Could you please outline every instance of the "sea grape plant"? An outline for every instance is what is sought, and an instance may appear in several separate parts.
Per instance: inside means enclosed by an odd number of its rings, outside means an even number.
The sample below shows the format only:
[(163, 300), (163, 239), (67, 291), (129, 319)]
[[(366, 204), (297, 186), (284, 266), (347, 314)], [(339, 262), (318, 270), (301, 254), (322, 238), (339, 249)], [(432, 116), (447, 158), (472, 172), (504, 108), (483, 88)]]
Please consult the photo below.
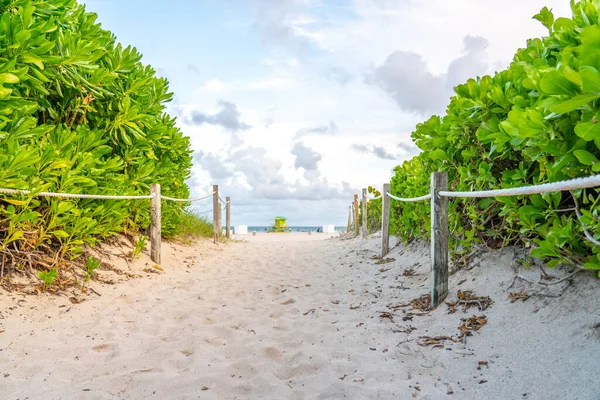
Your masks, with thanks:
[[(572, 18), (556, 18), (546, 7), (534, 17), (548, 29), (548, 36), (527, 41), (527, 47), (518, 50), (510, 67), (491, 76), (477, 77), (457, 86), (444, 116), (434, 116), (417, 126), (411, 137), (422, 152), (396, 168), (391, 183), (392, 193), (404, 197), (415, 197), (429, 193), (430, 172), (434, 171), (448, 172), (450, 190), (469, 191), (514, 187), (552, 182), (593, 175), (600, 172), (600, 0), (584, 0), (571, 3)], [(497, 247), (518, 243), (532, 248), (531, 255), (544, 259), (552, 266), (564, 263), (600, 271), (600, 249), (584, 237), (584, 229), (597, 241), (600, 237), (600, 192), (596, 188), (539, 195), (474, 199), (450, 199), (449, 213), (452, 248), (455, 255), (468, 251), (475, 242)], [(392, 203), (392, 231), (404, 239), (429, 237), (429, 203)]]
[[(376, 232), (381, 229), (382, 201), (382, 199), (369, 200), (369, 198), (366, 203), (367, 205), (367, 232), (370, 234)], [(375, 188), (370, 185), (367, 189), (368, 196), (371, 198), (376, 198), (381, 196), (381, 193)], [(363, 216), (362, 198), (359, 204), (359, 221), (362, 226)]]
[[(189, 190), (185, 183), (190, 174), (191, 156), (189, 138), (183, 136), (172, 118), (165, 111), (165, 104), (172, 99), (167, 80), (158, 76), (152, 68), (141, 63), (141, 55), (135, 48), (118, 44), (114, 35), (96, 22), (96, 16), (74, 0), (0, 0), (0, 187), (41, 191), (118, 195), (147, 195), (151, 183), (161, 183), (163, 195), (187, 198)], [(35, 256), (31, 264), (46, 262), (40, 252), (60, 247), (62, 255), (78, 253), (84, 243), (93, 244), (99, 239), (121, 232), (143, 230), (149, 226), (149, 200), (128, 201), (0, 196), (0, 251), (2, 260), (10, 260), (19, 251), (31, 251)], [(183, 210), (181, 205), (165, 201), (162, 211), (162, 233), (167, 237), (174, 234)]]

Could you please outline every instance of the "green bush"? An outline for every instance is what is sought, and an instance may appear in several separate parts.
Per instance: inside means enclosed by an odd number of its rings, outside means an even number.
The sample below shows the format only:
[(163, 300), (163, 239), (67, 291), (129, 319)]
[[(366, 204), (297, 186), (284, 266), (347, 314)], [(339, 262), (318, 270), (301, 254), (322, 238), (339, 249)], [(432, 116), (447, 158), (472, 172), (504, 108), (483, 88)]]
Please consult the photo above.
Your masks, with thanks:
[[(382, 199), (378, 199), (374, 200), (367, 200), (367, 232), (370, 234), (378, 231), (381, 229), (382, 209)], [(378, 190), (371, 186), (367, 187), (367, 192), (370, 197), (378, 197), (382, 195)], [(363, 217), (362, 206), (362, 199), (359, 204), (359, 220), (362, 226)]]
[[(528, 41), (527, 47), (518, 51), (509, 68), (494, 75), (473, 79), (456, 87), (445, 116), (434, 116), (417, 126), (411, 137), (423, 153), (397, 167), (391, 182), (392, 193), (407, 198), (429, 193), (429, 180), (431, 171), (448, 171), (450, 190), (469, 191), (514, 187), (551, 182), (592, 175), (600, 171), (600, 56), (599, 0), (585, 0), (572, 4), (573, 18), (555, 18), (546, 7), (535, 17), (549, 29), (549, 36)], [(584, 226), (600, 239), (600, 198), (597, 188), (552, 194), (478, 199), (451, 199), (449, 219), (453, 252), (464, 253), (476, 242), (498, 247), (509, 244), (520, 243), (533, 247), (532, 254), (547, 261), (552, 266), (562, 263), (582, 265), (591, 269), (600, 269), (599, 251), (583, 237)], [(429, 202), (413, 203), (393, 202), (392, 231), (404, 239), (429, 237)], [(582, 219), (578, 222), (575, 207), (581, 207)]]
[[(140, 62), (142, 56), (134, 48), (120, 46), (111, 32), (102, 29), (94, 13), (87, 13), (75, 0), (0, 0), (0, 187), (26, 190), (115, 195), (148, 195), (150, 183), (161, 183), (163, 195), (186, 198), (189, 193), (185, 182), (191, 171), (191, 153), (189, 141), (175, 126), (175, 120), (165, 113), (165, 103), (172, 99), (166, 79), (157, 77), (154, 70)], [(45, 248), (61, 248), (64, 255), (77, 253), (83, 245), (120, 232), (145, 230), (149, 225), (149, 200), (113, 201), (0, 196), (0, 251), (35, 251)], [(165, 237), (174, 236), (181, 220), (182, 206), (173, 202), (163, 202), (162, 231)]]
[(214, 228), (213, 223), (209, 221), (205, 216), (191, 211), (185, 211), (182, 215), (178, 230), (177, 237), (182, 240), (188, 241), (190, 237), (201, 238), (199, 237), (213, 238), (214, 234)]

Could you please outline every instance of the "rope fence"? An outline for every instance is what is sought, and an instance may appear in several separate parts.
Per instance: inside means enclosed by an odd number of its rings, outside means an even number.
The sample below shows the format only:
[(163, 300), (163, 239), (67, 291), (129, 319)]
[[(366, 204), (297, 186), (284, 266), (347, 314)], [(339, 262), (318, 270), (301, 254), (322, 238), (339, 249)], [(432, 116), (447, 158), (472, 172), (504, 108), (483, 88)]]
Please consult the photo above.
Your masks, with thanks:
[(431, 194), (429, 194), (422, 196), (414, 198), (403, 198), (397, 197), (393, 195), (386, 191), (386, 195), (395, 200), (405, 202), (415, 202), (432, 199), (431, 198)]
[[(446, 172), (433, 172), (431, 176), (430, 193), (419, 197), (409, 198), (398, 197), (390, 193), (390, 183), (383, 184), (382, 196), (374, 198), (367, 197), (366, 189), (363, 189), (363, 200), (362, 204), (363, 220), (363, 237), (367, 237), (367, 201), (382, 198), (382, 247), (381, 258), (385, 257), (389, 251), (390, 200), (404, 202), (414, 202), (430, 200), (431, 208), (431, 254), (430, 287), (431, 303), (433, 307), (437, 307), (448, 296), (448, 224), (448, 198), (470, 198), (501, 197), (540, 194), (590, 188), (600, 187), (600, 174), (587, 177), (578, 178), (550, 183), (512, 188), (478, 191), (448, 191), (448, 178)], [(587, 240), (600, 247), (600, 241), (596, 240), (587, 228), (583, 226), (584, 234)], [(581, 214), (575, 197), (575, 209), (579, 221), (581, 222)], [(353, 221), (357, 223), (357, 218)]]
[(470, 198), (493, 197), (504, 197), (522, 195), (528, 195), (564, 191), (596, 187), (600, 186), (600, 175), (596, 175), (588, 177), (577, 178), (570, 180), (556, 182), (522, 187), (492, 190), (469, 192), (440, 191), (438, 195), (446, 197), (463, 197)]
[(107, 195), (76, 194), (65, 193), (43, 192), (37, 192), (37, 193), (27, 190), (21, 190), (0, 188), (0, 194), (7, 194), (30, 195), (37, 197), (45, 197), (68, 198), (93, 199), (116, 200), (147, 199), (151, 199), (156, 196), (153, 192), (149, 195), (129, 196)]
[(82, 194), (47, 192), (38, 192), (27, 190), (0, 188), (0, 194), (11, 195), (28, 195), (36, 197), (65, 198), (110, 200), (129, 200), (150, 199), (150, 206), (151, 224), (150, 228), (151, 250), (151, 260), (160, 265), (161, 256), (160, 252), (161, 244), (161, 200), (190, 203), (207, 199), (213, 196), (213, 209), (202, 212), (202, 214), (213, 210), (213, 216), (218, 215), (214, 219), (214, 241), (217, 243), (222, 234), (221, 215), (221, 208), (218, 202), (220, 199), (223, 204), (223, 208), (226, 212), (227, 220), (226, 238), (230, 239), (230, 197), (226, 198), (226, 202), (222, 201), (218, 196), (218, 185), (213, 185), (213, 192), (207, 195), (201, 197), (184, 199), (170, 197), (161, 195), (160, 184), (150, 184), (150, 195), (137, 195), (131, 196)]
[(203, 197), (194, 198), (188, 199), (183, 199), (173, 198), (165, 196), (161, 196), (161, 198), (169, 201), (182, 202), (194, 202), (202, 200), (209, 198), (213, 195), (214, 195), (214, 191), (213, 193), (207, 195)]

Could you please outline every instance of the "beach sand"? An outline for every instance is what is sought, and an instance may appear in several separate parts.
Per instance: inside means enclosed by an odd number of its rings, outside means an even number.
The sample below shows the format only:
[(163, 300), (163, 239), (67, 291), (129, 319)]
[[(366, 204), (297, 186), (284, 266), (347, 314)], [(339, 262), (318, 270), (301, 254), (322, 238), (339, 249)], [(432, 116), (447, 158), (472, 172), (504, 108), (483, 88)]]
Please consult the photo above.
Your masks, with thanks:
[[(513, 288), (515, 249), (487, 252), (450, 277), (450, 300), (456, 300), (458, 289), (474, 291), (477, 296), (489, 296), (494, 303), (482, 312), (475, 307), (449, 314), (446, 304), (428, 313), (401, 306), (428, 292), (429, 245), (396, 246), (381, 264), (373, 256), (379, 254), (380, 238), (342, 240), (329, 234), (258, 234), (217, 246), (205, 240), (190, 246), (163, 243), (163, 271), (156, 270), (146, 255), (130, 264), (112, 260), (136, 279), (100, 270), (99, 277), (114, 284), (90, 282), (91, 289), (85, 296), (43, 294), (35, 297), (0, 291), (0, 399), (462, 399), (600, 399), (600, 280), (579, 273), (560, 297), (555, 297), (569, 282), (548, 286), (516, 279)], [(484, 315), (487, 323), (463, 342), (458, 339), (461, 319)], [(511, 303), (507, 294), (523, 290), (540, 295)], [(539, 281), (540, 268), (534, 267), (518, 273), (532, 282)], [(428, 346), (423, 336), (439, 338)], [(565, 275), (564, 271), (548, 270), (548, 274)]]

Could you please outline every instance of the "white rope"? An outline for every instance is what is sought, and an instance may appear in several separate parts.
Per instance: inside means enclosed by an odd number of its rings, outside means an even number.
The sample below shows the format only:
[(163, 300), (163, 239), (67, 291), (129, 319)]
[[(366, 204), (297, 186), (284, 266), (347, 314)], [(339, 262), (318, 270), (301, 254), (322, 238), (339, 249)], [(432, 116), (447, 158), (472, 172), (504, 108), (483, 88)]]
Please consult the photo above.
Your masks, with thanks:
[(212, 209), (205, 209), (207, 210), (199, 211), (194, 211), (194, 213), (199, 215), (206, 214), (210, 212), (214, 212), (213, 211)]
[(428, 194), (420, 197), (412, 198), (403, 198), (397, 197), (387, 192), (387, 194), (389, 197), (398, 201), (407, 202), (416, 202), (430, 199), (431, 198), (431, 194)]
[(382, 198), (381, 194), (380, 196), (374, 197), (370, 197), (366, 196), (367, 200), (372, 200), (370, 201), (377, 200), (378, 200)]
[(588, 177), (572, 179), (572, 180), (522, 187), (505, 189), (491, 190), (471, 192), (438, 191), (440, 196), (449, 197), (466, 197), (470, 198), (511, 196), (537, 194), (548, 192), (555, 192), (578, 189), (595, 187), (600, 186), (600, 175), (596, 175)]
[(161, 194), (161, 198), (166, 200), (180, 202), (193, 202), (203, 200), (208, 198), (214, 195), (217, 192), (214, 192), (212, 193), (202, 197), (196, 198), (186, 199), (170, 198), (172, 197), (162, 196)]
[[(155, 197), (156, 195), (154, 192), (149, 195), (135, 196), (123, 196), (101, 195), (79, 194), (60, 193), (48, 192), (40, 192), (33, 194), (33, 196), (42, 197), (72, 198), (91, 199), (112, 199), (116, 200), (135, 199), (150, 199)], [(5, 194), (16, 194), (27, 195), (32, 192), (28, 190), (20, 190), (8, 189), (0, 188), (0, 193)]]

